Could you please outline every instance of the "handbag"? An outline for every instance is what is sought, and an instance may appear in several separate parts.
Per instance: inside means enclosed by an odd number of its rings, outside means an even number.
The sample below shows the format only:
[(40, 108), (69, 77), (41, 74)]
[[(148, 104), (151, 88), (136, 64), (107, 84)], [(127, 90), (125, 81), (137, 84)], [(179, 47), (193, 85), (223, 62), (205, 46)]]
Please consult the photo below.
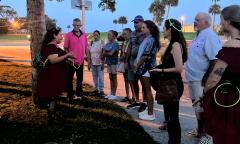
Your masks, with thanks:
[(177, 86), (176, 80), (172, 79), (167, 79), (164, 77), (164, 73), (151, 72), (150, 75), (150, 82), (153, 88), (156, 92), (155, 100), (156, 100), (158, 104), (166, 104), (174, 102), (179, 101)]
[(42, 61), (42, 57), (40, 52), (37, 52), (37, 54), (36, 52), (32, 62), (33, 67), (38, 69), (42, 69), (47, 68), (46, 65), (46, 64), (48, 61), (48, 59), (47, 59), (44, 61)]
[(118, 72), (123, 73), (125, 72), (125, 63), (123, 62), (119, 62), (117, 66), (117, 70)]

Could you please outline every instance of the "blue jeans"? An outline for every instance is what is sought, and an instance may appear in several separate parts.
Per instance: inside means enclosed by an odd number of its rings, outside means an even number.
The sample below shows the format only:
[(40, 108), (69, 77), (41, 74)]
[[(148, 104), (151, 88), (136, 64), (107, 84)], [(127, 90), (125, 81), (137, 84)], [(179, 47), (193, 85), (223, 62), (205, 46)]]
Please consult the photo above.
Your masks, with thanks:
[(104, 73), (102, 69), (101, 70), (101, 65), (91, 65), (92, 74), (94, 83), (94, 89), (99, 91), (103, 91), (104, 85)]

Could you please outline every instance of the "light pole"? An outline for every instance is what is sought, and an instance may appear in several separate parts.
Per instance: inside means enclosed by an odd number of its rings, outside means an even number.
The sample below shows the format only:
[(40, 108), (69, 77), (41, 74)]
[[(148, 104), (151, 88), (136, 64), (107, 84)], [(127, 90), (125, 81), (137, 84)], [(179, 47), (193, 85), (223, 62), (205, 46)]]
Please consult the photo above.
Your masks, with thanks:
[(181, 20), (182, 26), (182, 30), (184, 33), (184, 22), (186, 18), (185, 16), (181, 16), (180, 18)]
[(81, 12), (82, 22), (82, 30), (85, 31), (85, 0), (81, 0), (82, 4), (81, 6), (82, 8), (82, 12), (81, 10), (82, 14)]

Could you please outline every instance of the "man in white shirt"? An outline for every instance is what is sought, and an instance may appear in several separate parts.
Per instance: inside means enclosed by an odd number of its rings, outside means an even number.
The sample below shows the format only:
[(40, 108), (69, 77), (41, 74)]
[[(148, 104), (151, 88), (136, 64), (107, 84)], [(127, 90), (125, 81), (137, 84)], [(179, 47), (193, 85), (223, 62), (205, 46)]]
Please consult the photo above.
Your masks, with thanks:
[[(195, 18), (194, 24), (194, 28), (197, 32), (197, 36), (196, 37), (192, 42), (189, 48), (188, 55), (188, 59), (186, 63), (186, 78), (189, 83), (189, 94), (191, 98), (193, 103), (199, 100), (203, 95), (203, 87), (201, 83), (204, 75), (208, 69), (210, 60), (212, 60), (216, 59), (215, 57), (222, 46), (221, 42), (217, 35), (215, 34), (211, 28), (211, 18), (209, 14), (205, 13), (198, 13)], [(196, 130), (190, 133), (196, 136), (200, 137), (203, 133), (204, 135), (203, 110), (199, 102), (197, 104), (193, 106), (195, 110), (196, 116), (198, 122), (198, 126), (197, 130)]]

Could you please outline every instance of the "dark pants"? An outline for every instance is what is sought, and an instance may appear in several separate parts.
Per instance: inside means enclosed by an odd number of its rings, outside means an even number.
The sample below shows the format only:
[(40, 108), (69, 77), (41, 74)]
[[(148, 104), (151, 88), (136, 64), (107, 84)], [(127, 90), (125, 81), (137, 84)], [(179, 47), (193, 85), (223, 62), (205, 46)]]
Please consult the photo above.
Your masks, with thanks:
[[(166, 104), (163, 105), (165, 118), (167, 122), (168, 131), (169, 139), (168, 144), (180, 144), (181, 142), (181, 129), (179, 119), (179, 102), (177, 101), (178, 102), (174, 102)], [(177, 85), (178, 93), (179, 97), (181, 97), (183, 93), (184, 88), (183, 83), (181, 78), (180, 77), (177, 81)]]
[(74, 93), (73, 90), (73, 78), (76, 71), (77, 80), (76, 87), (76, 95), (78, 96), (82, 96), (83, 94), (82, 86), (83, 78), (83, 65), (79, 65), (81, 66), (77, 69), (70, 65), (69, 65), (67, 69), (67, 75), (68, 73), (67, 80), (67, 87), (68, 97), (72, 97)]

